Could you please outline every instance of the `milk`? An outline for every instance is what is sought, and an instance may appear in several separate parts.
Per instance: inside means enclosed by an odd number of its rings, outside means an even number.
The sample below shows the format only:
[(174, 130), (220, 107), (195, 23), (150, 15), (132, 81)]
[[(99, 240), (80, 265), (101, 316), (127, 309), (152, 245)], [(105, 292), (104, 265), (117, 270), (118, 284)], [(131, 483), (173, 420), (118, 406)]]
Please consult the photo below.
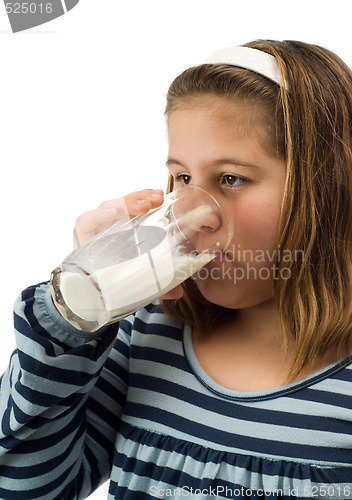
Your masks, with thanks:
[(124, 262), (98, 270), (91, 274), (84, 274), (80, 272), (63, 271), (60, 276), (60, 290), (65, 304), (71, 311), (85, 322), (97, 324), (99, 328), (106, 324), (120, 319), (143, 307), (158, 297), (171, 290), (184, 281), (213, 259), (216, 255), (207, 253), (196, 256), (192, 255), (182, 255), (173, 257), (160, 255), (160, 250), (156, 249)]

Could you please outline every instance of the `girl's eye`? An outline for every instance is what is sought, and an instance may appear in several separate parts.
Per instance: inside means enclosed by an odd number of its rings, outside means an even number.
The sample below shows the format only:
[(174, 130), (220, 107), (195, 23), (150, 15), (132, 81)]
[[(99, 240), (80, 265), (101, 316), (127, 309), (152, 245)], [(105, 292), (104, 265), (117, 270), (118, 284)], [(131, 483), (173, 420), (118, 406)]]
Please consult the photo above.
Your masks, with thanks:
[(176, 181), (174, 182), (180, 182), (185, 185), (188, 185), (192, 183), (192, 179), (190, 175), (184, 174), (180, 174), (176, 176), (174, 180)]
[(221, 184), (225, 185), (227, 187), (233, 188), (237, 188), (248, 182), (248, 179), (234, 175), (235, 174), (226, 174), (222, 176), (221, 180)]

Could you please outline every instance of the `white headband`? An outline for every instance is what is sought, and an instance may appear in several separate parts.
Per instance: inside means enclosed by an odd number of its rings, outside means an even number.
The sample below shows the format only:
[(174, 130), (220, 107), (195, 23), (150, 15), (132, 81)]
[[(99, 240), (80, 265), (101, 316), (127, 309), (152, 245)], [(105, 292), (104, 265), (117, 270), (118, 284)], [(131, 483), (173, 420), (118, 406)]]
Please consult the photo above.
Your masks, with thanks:
[(247, 47), (238, 46), (234, 47), (230, 47), (222, 49), (214, 53), (204, 61), (205, 63), (216, 64), (227, 64), (251, 70), (268, 78), (280, 85), (283, 83), (281, 76), (275, 57), (260, 50)]

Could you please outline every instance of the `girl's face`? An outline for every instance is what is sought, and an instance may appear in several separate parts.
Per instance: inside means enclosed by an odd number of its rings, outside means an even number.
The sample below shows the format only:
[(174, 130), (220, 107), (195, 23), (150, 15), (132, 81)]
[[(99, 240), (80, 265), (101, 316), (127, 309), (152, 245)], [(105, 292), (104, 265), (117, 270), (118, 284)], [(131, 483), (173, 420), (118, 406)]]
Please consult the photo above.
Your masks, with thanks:
[(212, 103), (174, 110), (169, 117), (168, 127), (169, 137), (169, 151), (167, 165), (174, 181), (174, 190), (186, 185), (196, 185), (210, 193), (218, 202), (227, 216), (233, 235), (230, 243), (225, 251), (219, 251), (216, 258), (198, 272), (195, 277), (199, 290), (208, 301), (224, 307), (236, 309), (246, 308), (261, 304), (271, 298), (273, 293), (272, 282), (277, 272), (274, 268), (279, 232), (279, 226), (286, 174), (286, 165), (284, 160), (278, 158), (264, 147), (265, 135), (259, 111), (253, 108), (239, 104), (225, 102), (220, 98), (214, 98)]

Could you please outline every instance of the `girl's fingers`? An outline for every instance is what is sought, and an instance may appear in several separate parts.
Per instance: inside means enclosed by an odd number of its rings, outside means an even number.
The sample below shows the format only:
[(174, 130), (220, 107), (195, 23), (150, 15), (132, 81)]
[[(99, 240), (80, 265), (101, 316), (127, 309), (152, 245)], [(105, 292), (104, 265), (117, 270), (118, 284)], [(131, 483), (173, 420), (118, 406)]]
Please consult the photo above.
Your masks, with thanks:
[(146, 189), (146, 190), (134, 192), (127, 195), (123, 198), (108, 200), (102, 203), (99, 208), (117, 208), (117, 217), (120, 218), (127, 216), (131, 217), (145, 213), (152, 208), (155, 208), (159, 206), (163, 203), (163, 190), (158, 190)]
[(156, 208), (163, 203), (163, 192), (160, 190), (146, 190), (132, 193), (124, 197), (124, 200), (126, 204), (129, 215), (132, 216), (139, 215), (147, 212), (151, 209)]
[(87, 242), (97, 234), (110, 226), (115, 222), (125, 217), (132, 217), (146, 213), (151, 209), (160, 206), (163, 202), (163, 191), (148, 189), (132, 193), (122, 198), (104, 201), (98, 208), (85, 212), (77, 218), (76, 225), (74, 229), (74, 248), (77, 248)]
[(77, 248), (88, 241), (105, 228), (110, 226), (113, 222), (117, 220), (117, 209), (112, 207), (110, 208), (99, 208), (88, 211), (84, 213), (77, 218), (76, 225), (74, 231), (74, 248)]
[(95, 231), (96, 228), (105, 223), (116, 218), (117, 214), (116, 208), (98, 208), (86, 212), (78, 217), (76, 223), (76, 227), (82, 232), (90, 232)]

